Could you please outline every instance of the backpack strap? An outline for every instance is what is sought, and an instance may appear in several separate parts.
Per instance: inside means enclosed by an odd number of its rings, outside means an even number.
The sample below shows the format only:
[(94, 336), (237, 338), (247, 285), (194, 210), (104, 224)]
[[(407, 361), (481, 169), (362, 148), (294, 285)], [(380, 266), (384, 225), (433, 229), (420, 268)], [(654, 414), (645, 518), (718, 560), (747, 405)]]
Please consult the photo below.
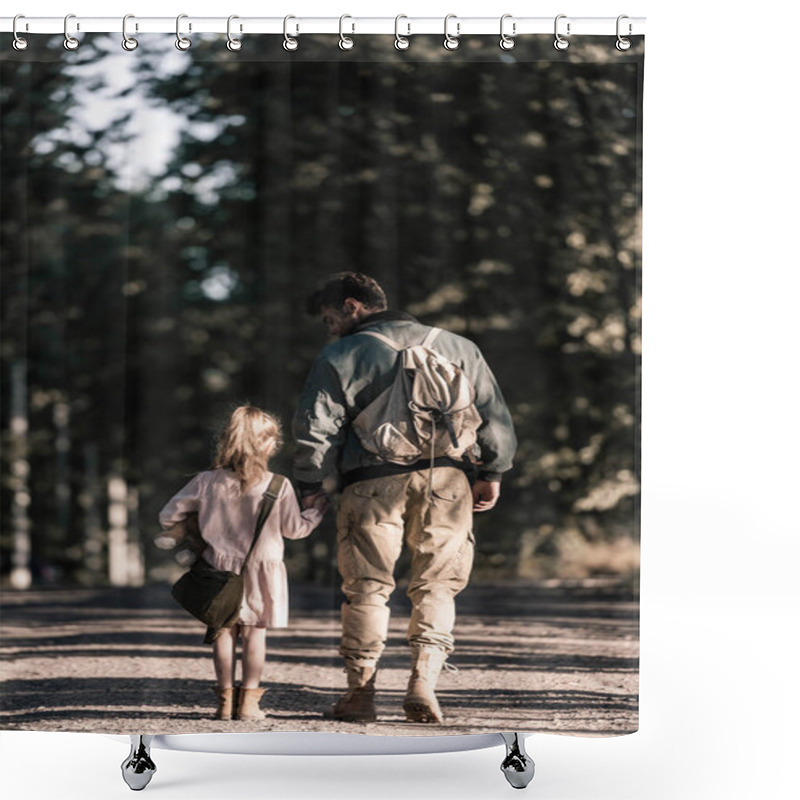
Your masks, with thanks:
[(254, 536), (250, 548), (244, 561), (240, 572), (243, 573), (252, 552), (260, 535), (263, 526), (278, 498), (286, 480), (284, 476), (274, 474), (261, 498)]
[(432, 327), (426, 336), (422, 343), (422, 346), (431, 349), (431, 346), (435, 340), (442, 331), (442, 328)]
[[(371, 336), (381, 341), (395, 350), (399, 352), (406, 348), (400, 345), (388, 337), (376, 331), (364, 330), (357, 333)], [(432, 327), (421, 344), (422, 347), (430, 348), (432, 344), (441, 332), (441, 328)]]
[(360, 334), (367, 335), (376, 338), (396, 351), (400, 351), (405, 349), (388, 337), (376, 331), (364, 330), (366, 331), (359, 331), (357, 335)]

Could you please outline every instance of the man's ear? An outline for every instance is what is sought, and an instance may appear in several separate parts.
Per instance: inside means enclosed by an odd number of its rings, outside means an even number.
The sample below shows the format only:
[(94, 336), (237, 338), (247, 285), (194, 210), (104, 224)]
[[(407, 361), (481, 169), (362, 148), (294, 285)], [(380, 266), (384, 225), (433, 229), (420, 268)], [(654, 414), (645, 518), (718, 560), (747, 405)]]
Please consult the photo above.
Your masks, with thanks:
[(360, 305), (359, 301), (358, 301), (353, 298), (346, 298), (343, 304), (343, 309), (346, 315), (351, 315), (355, 313), (359, 310)]

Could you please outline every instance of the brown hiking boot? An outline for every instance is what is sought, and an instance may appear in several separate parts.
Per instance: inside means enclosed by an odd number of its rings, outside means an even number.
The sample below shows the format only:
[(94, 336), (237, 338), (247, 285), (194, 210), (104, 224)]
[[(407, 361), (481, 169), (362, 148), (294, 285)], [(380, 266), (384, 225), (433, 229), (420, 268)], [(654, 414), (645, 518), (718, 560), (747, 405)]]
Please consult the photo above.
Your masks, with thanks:
[(413, 649), (412, 662), (412, 671), (403, 705), (407, 721), (412, 722), (441, 724), (443, 720), (442, 712), (434, 692), (435, 686), (447, 656), (445, 651), (436, 647), (419, 647)]
[(260, 688), (239, 688), (236, 716), (235, 718), (239, 720), (259, 720), (264, 719), (265, 714), (259, 707), (259, 702), (265, 690)]
[(231, 720), (235, 701), (235, 691), (234, 687), (228, 687), (224, 688), (216, 687), (214, 690), (218, 699), (218, 706), (213, 719), (222, 720)]
[(362, 667), (348, 666), (346, 670), (348, 687), (347, 691), (337, 702), (334, 706), (323, 713), (323, 718), (351, 722), (371, 722), (376, 720), (374, 701), (376, 672), (376, 667)]

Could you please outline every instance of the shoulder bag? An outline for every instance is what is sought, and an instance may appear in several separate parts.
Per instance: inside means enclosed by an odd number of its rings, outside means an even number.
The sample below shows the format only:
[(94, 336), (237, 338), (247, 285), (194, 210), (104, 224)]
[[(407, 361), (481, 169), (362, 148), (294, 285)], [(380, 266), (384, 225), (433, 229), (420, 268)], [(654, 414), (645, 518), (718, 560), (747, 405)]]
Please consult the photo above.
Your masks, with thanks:
[(262, 497), (253, 540), (239, 573), (216, 569), (200, 557), (192, 566), (172, 587), (172, 596), (187, 611), (210, 628), (205, 641), (214, 641), (222, 628), (234, 626), (238, 621), (244, 592), (244, 572), (264, 524), (276, 501), (285, 480), (284, 476), (274, 475)]

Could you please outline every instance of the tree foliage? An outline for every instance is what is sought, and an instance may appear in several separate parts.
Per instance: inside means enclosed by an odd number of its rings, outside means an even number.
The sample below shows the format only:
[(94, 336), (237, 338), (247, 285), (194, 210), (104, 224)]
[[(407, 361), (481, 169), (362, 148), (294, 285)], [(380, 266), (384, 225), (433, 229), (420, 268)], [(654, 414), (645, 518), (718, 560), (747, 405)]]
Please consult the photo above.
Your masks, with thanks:
[[(288, 422), (311, 360), (325, 341), (322, 326), (304, 315), (305, 296), (316, 283), (343, 268), (370, 272), (385, 286), (392, 305), (475, 340), (494, 370), (517, 424), (521, 448), (497, 510), (476, 520), (479, 575), (529, 577), (627, 573), (636, 565), (639, 400), (641, 51), (619, 55), (603, 40), (588, 40), (562, 55), (544, 41), (513, 57), (487, 42), (472, 41), (461, 54), (447, 54), (437, 40), (415, 37), (412, 50), (400, 55), (382, 42), (360, 41), (354, 53), (339, 53), (327, 37), (304, 37), (302, 56), (287, 54), (272, 42), (247, 41), (251, 53), (230, 53), (203, 39), (179, 57), (165, 47), (133, 55), (138, 103), (123, 113), (130, 88), (118, 90), (119, 116), (97, 132), (69, 112), (71, 98), (91, 87), (80, 62), (67, 71), (61, 61), (1, 60), (2, 103), (4, 370), (20, 357), (27, 363), (30, 416), (31, 508), (37, 558), (73, 577), (100, 580), (86, 565), (86, 518), (99, 502), (87, 476), (87, 453), (95, 452), (100, 476), (123, 475), (132, 491), (131, 539), (149, 543), (159, 507), (194, 472), (207, 466), (214, 432), (230, 409), (245, 400), (273, 410)], [(137, 114), (167, 108), (181, 121), (179, 138), (158, 172), (132, 189), (112, 161), (112, 147), (144, 135)], [(58, 517), (52, 487), (57, 483), (53, 408), (59, 402), (69, 405), (69, 515)], [(291, 566), (299, 577), (331, 576), (331, 536), (326, 531), (292, 548)], [(113, 86), (119, 59), (99, 48), (85, 57), (107, 61), (106, 89)], [(146, 563), (155, 577), (164, 563), (146, 544)], [(289, 473), (291, 445), (275, 465)]]

